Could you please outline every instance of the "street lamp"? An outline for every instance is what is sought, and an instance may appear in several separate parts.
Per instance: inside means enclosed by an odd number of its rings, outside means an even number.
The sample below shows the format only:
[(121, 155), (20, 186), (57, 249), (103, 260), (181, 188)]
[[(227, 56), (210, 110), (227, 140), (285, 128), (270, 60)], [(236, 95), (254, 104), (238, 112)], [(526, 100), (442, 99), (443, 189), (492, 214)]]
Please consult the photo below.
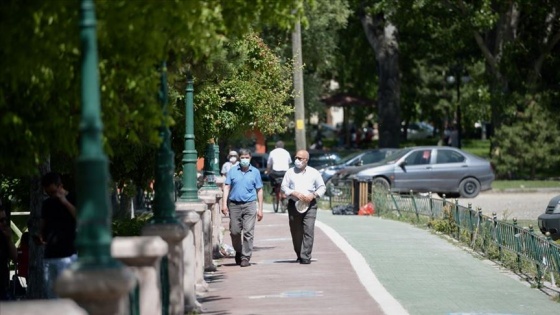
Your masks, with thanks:
[(461, 99), (460, 87), (462, 82), (464, 84), (470, 81), (470, 76), (464, 74), (462, 66), (459, 65), (452, 68), (451, 73), (446, 79), (447, 83), (451, 85), (455, 85), (456, 89), (456, 103), (457, 101), (456, 110), (456, 114), (457, 126), (456, 124), (457, 132), (457, 147), (460, 148), (462, 147), (461, 139), (462, 141), (462, 116), (460, 97)]

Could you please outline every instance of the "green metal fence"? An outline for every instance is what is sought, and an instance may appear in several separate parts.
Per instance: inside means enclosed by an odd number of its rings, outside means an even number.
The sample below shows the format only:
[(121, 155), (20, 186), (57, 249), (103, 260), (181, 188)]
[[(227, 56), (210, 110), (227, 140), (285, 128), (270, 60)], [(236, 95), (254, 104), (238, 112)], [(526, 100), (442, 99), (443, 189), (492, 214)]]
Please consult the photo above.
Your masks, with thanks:
[[(370, 185), (368, 200), (374, 202), (376, 215), (381, 216), (394, 216), (425, 224), (431, 228), (444, 233), (466, 244), (474, 250), (512, 270), (534, 284), (539, 288), (543, 286), (543, 281), (547, 281), (556, 287), (556, 281), (560, 276), (560, 245), (552, 241), (550, 237), (544, 236), (539, 232), (535, 232), (532, 227), (518, 227), (516, 219), (511, 223), (498, 220), (496, 215), (491, 216), (483, 215), (481, 209), (473, 209), (470, 205), (466, 207), (459, 205), (457, 200), (450, 200), (434, 198), (429, 193), (425, 196), (412, 193), (406, 194), (395, 194), (379, 191)], [(329, 185), (331, 210), (336, 205), (352, 204), (359, 199), (355, 195), (360, 192), (351, 189), (356, 186), (354, 182), (339, 182), (337, 186)]]

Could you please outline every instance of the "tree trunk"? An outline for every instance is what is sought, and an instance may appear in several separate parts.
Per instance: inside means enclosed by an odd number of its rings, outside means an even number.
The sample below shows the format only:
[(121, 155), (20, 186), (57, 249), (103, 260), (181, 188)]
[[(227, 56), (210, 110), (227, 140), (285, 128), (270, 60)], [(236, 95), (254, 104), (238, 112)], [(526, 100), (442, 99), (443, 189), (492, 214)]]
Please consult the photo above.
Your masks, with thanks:
[[(27, 299), (42, 299), (46, 298), (45, 293), (46, 292), (45, 287), (43, 267), (44, 246), (38, 245), (33, 241), (33, 237), (30, 237), (29, 260), (29, 268), (27, 280), (28, 289), (27, 290)], [(50, 171), (50, 160), (48, 159), (39, 166), (40, 175), (35, 176), (31, 179), (30, 186), (30, 236), (36, 235), (39, 231), (39, 226), (41, 215), (41, 211), (43, 199), (43, 190), (41, 184), (41, 176)]]
[(379, 148), (389, 147), (397, 148), (400, 146), (401, 130), (400, 99), (400, 80), (398, 36), (398, 30), (395, 25), (385, 19), (384, 15), (380, 14), (373, 16), (364, 13), (360, 18), (367, 38), (374, 51), (378, 65), (379, 84), (378, 91), (378, 100), (377, 104), (378, 108), (379, 122), (378, 128), (379, 136)]

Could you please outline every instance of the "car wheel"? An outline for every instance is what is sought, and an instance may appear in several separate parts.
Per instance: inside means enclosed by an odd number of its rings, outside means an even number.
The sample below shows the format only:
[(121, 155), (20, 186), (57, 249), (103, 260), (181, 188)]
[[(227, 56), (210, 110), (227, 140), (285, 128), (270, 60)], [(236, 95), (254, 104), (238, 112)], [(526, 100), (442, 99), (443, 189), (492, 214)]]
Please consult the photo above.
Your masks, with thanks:
[(462, 198), (473, 198), (477, 196), (480, 192), (480, 184), (478, 180), (474, 178), (467, 178), (463, 180), (462, 180), (459, 186), (459, 192)]
[(372, 180), (372, 185), (374, 189), (376, 189), (384, 191), (389, 191), (390, 189), (390, 185), (388, 181), (385, 178), (381, 177), (377, 177)]

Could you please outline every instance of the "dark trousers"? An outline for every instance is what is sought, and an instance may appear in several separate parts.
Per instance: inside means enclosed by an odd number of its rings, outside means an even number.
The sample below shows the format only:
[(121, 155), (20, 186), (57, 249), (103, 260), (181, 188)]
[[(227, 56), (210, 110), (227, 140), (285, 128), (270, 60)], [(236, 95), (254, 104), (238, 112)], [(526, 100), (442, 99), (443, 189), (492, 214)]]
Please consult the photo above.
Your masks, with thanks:
[(242, 258), (250, 259), (252, 255), (254, 234), (257, 210), (257, 203), (256, 201), (244, 203), (235, 203), (228, 200), (228, 205), (230, 221), (229, 228), (230, 226), (230, 234), (232, 242), (232, 245), (236, 252), (236, 254), (241, 254)]
[(289, 199), (288, 205), (289, 223), (291, 235), (292, 237), (293, 247), (297, 257), (306, 260), (310, 260), (313, 247), (314, 237), (314, 229), (317, 212), (317, 205), (316, 200), (312, 202), (309, 209), (304, 213), (300, 213), (296, 210), (294, 201)]

